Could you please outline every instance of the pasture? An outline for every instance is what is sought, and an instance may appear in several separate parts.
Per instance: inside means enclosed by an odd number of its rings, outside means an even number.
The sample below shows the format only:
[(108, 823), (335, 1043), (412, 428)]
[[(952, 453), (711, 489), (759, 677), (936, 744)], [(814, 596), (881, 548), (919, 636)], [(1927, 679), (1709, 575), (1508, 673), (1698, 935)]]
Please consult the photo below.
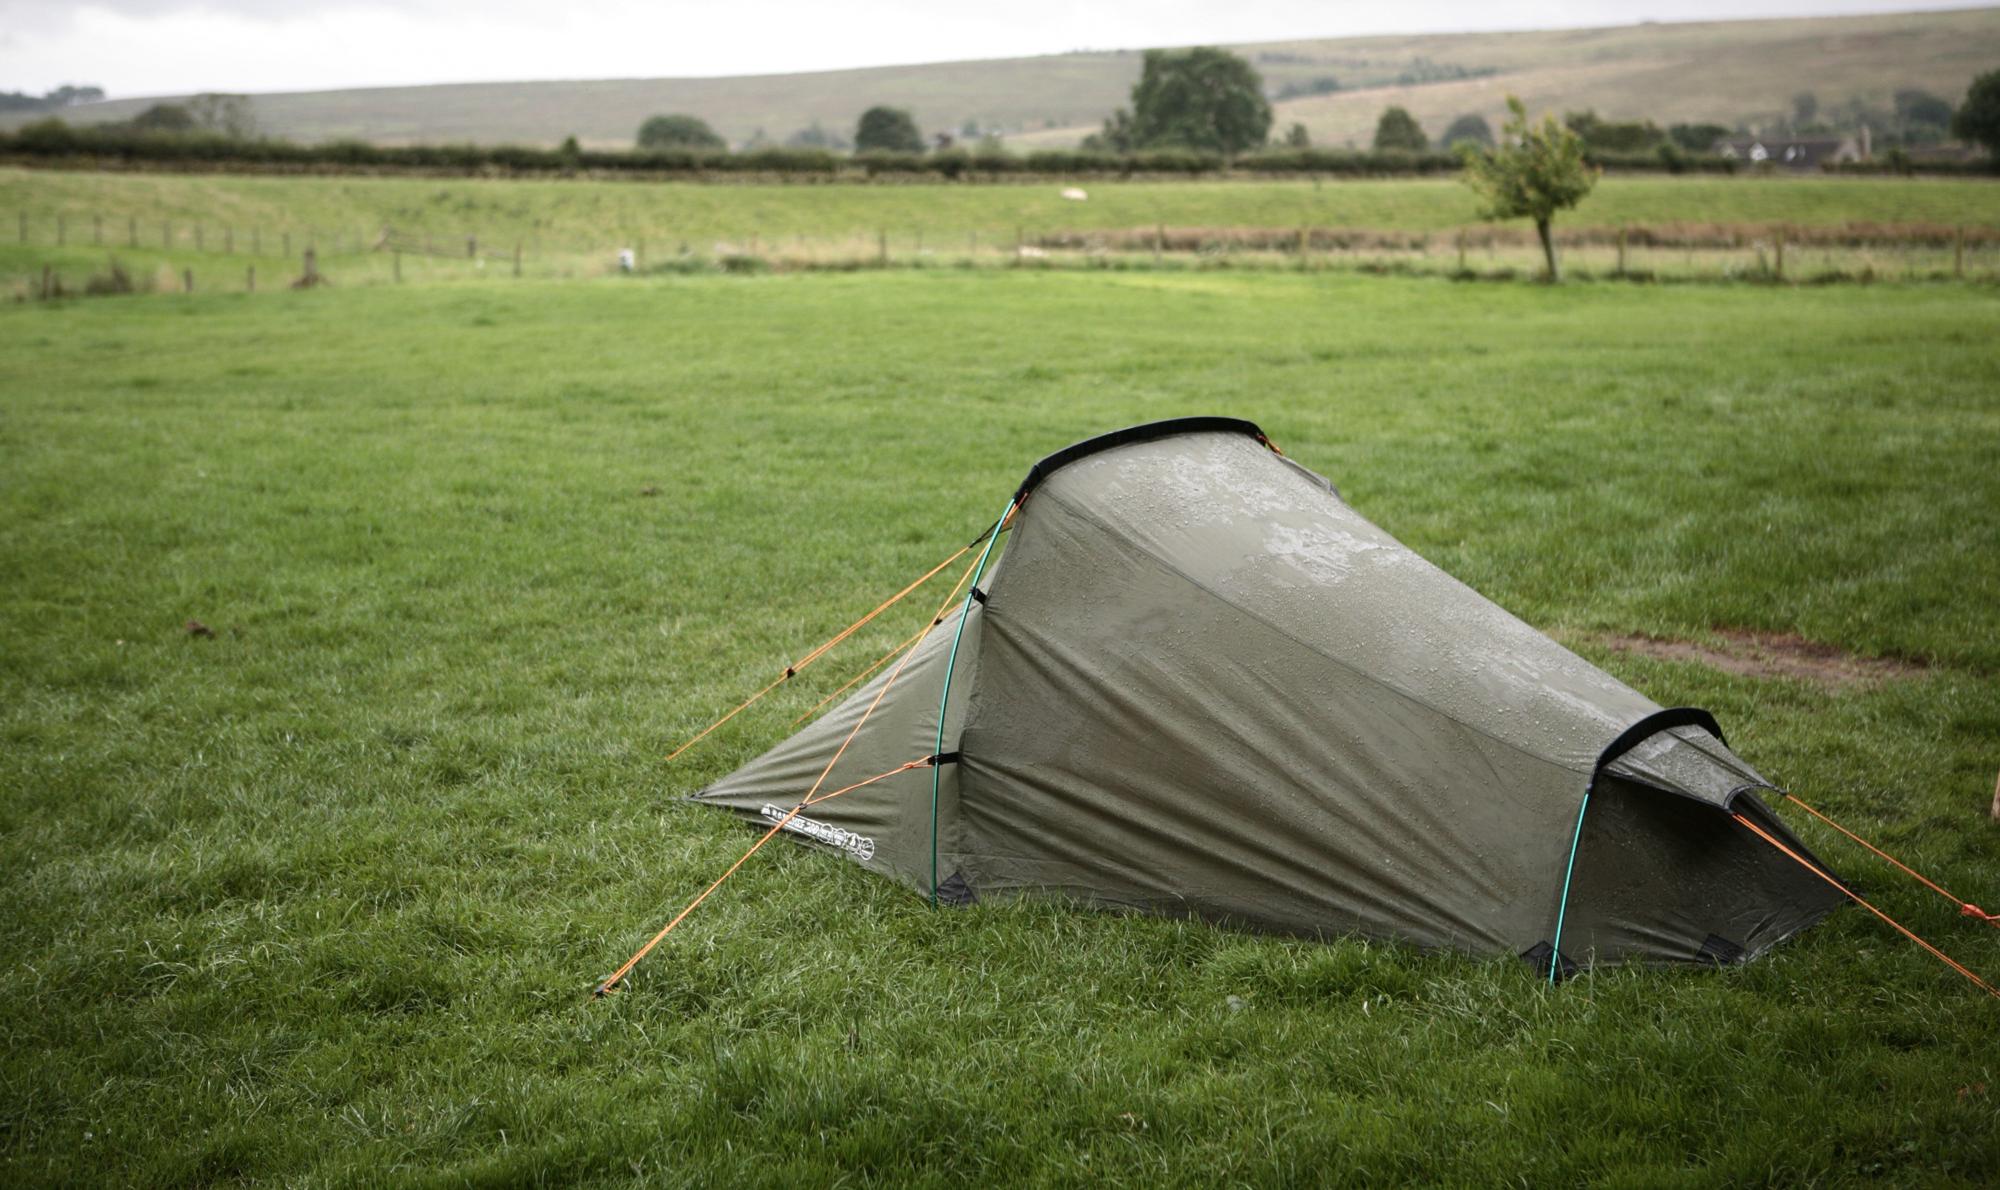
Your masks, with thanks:
[[(45, 1184), (287, 1182), (766, 1184), (1514, 1182), (1991, 1184), (2000, 1174), (2000, 1005), (1862, 912), (1848, 908), (1748, 968), (1591, 973), (1550, 991), (1517, 959), (1430, 955), (1360, 939), (1313, 943), (1035, 904), (934, 911), (907, 891), (801, 847), (768, 847), (604, 1002), (589, 988), (751, 841), (738, 825), (677, 799), (745, 760), (930, 609), (905, 608), (670, 766), (669, 748), (978, 530), (1036, 457), (1109, 426), (1195, 412), (1251, 417), (1373, 520), (1463, 580), (1661, 701), (1712, 707), (1747, 760), (1975, 900), (2000, 901), (2000, 827), (1985, 817), (2000, 756), (2000, 360), (1991, 349), (2000, 291), (1954, 283), (1817, 288), (1472, 285), (1343, 274), (916, 271), (356, 288), (6, 305), (0, 320), (0, 1182)], [(56, 177), (0, 173), (0, 210), (30, 184), (65, 201), (324, 202), (373, 220), (400, 202), (470, 218), (509, 191), (474, 183)], [(1916, 672), (1837, 687), (1610, 649), (1626, 633), (1707, 643), (1722, 629), (1786, 633)], [(2000, 974), (2000, 938), (1795, 812), (1785, 816), (1871, 898), (1989, 978)], [(721, 234), (723, 189), (568, 185), (552, 192)], [(1839, 193), (1958, 204), (1990, 187), (1717, 182), (1737, 201)], [(1445, 221), (1457, 187), (1387, 184), (1271, 191), (1280, 203), (1393, 201)], [(887, 188), (758, 190), (801, 225), (919, 196)], [(1017, 204), (1030, 190), (953, 190), (922, 201)], [(1681, 182), (1616, 183), (1603, 199), (1638, 206)]]
[[(1299, 181), (1088, 182), (1086, 202), (1064, 200), (1061, 184), (873, 184), (645, 183), (629, 181), (267, 177), (89, 173), (0, 168), (0, 293), (34, 291), (44, 267), (77, 284), (115, 259), (157, 289), (178, 290), (184, 270), (194, 270), (198, 291), (243, 289), (252, 266), (266, 290), (299, 275), (298, 253), (311, 243), (335, 285), (456, 280), (511, 278), (517, 245), (529, 277), (562, 278), (609, 273), (620, 248), (635, 249), (641, 268), (701, 267), (729, 255), (803, 266), (1000, 264), (1014, 259), (1014, 246), (1071, 231), (1085, 237), (1158, 228), (1263, 229), (1285, 236), (1305, 227), (1428, 237), (1417, 251), (1320, 253), (1315, 268), (1386, 263), (1438, 272), (1456, 267), (1451, 244), (1458, 229), (1484, 234), (1473, 193), (1454, 179)], [(1693, 226), (1696, 235), (1740, 242), (1726, 251), (1633, 250), (1634, 269), (1720, 277), (1752, 269), (1777, 226), (1820, 230), (1867, 224), (1925, 225), (1943, 237), (1925, 247), (1794, 254), (1793, 271), (1952, 272), (1985, 279), (2000, 271), (2000, 185), (1990, 181), (1882, 178), (1613, 176), (1557, 224), (1560, 233), (1592, 236), (1596, 245), (1574, 258), (1579, 267), (1610, 271), (1609, 232), (1621, 226)], [(1531, 231), (1517, 220), (1499, 254), (1477, 251), (1471, 268), (1535, 268)], [(1979, 234), (1957, 263), (1948, 236), (1962, 226)], [(1248, 254), (1229, 263), (1296, 268), (1296, 259)], [(1049, 263), (1097, 263), (1081, 250)]]

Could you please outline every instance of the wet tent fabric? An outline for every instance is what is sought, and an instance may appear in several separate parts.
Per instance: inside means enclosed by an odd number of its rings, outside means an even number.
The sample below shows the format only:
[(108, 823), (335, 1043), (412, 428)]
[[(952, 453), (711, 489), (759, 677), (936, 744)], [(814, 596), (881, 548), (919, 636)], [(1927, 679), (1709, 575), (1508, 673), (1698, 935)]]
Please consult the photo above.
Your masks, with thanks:
[[(935, 849), (941, 901), (1038, 895), (1305, 935), (1360, 934), (1464, 951), (1548, 956), (1562, 915), (1562, 962), (1730, 961), (1755, 955), (1829, 911), (1840, 894), (1729, 819), (1742, 812), (1809, 856), (1754, 796), (1768, 784), (1709, 730), (1661, 708), (1428, 563), (1348, 507), (1327, 481), (1274, 452), (1248, 422), (1194, 419), (1135, 428), (1060, 452), (1032, 469), (1010, 536), (978, 592), (927, 638), (825, 780), (835, 789), (933, 752), (952, 632), (965, 620), (943, 724), (947, 764), (917, 769), (804, 811), (786, 829), (929, 894)], [(808, 728), (695, 797), (768, 825), (796, 805), (889, 678), (886, 673)]]

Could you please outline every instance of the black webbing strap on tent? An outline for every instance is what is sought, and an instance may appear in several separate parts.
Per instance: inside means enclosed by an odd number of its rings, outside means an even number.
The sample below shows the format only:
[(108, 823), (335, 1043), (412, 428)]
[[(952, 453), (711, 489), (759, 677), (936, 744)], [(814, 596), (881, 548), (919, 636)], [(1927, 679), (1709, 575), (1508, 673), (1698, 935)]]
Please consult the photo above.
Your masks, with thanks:
[(1206, 432), (1241, 433), (1269, 446), (1269, 440), (1255, 423), (1241, 419), (1217, 416), (1194, 416), (1161, 420), (1125, 428), (1075, 443), (1047, 456), (1032, 466), (1014, 496), (1017, 503), (1055, 471), (1090, 455), (1119, 446), (1182, 434)]

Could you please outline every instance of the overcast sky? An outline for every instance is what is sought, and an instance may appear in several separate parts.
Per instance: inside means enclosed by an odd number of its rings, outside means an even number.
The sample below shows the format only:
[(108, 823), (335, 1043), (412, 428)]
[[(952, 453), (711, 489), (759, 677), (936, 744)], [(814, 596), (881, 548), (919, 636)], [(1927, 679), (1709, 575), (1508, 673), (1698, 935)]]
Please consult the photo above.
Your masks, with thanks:
[(1387, 33), (1558, 27), (1730, 17), (1816, 15), (1976, 6), (1941, 0), (1738, 0), (1540, 0), (1522, 3), (1421, 0), (1370, 4), (1296, 0), (1022, 0), (978, 6), (910, 0), (748, 0), (683, 4), (668, 0), (146, 0), (0, 0), (0, 89), (40, 93), (62, 83), (98, 83), (115, 97), (217, 91), (273, 91), (458, 81), (753, 74), (1115, 48)]

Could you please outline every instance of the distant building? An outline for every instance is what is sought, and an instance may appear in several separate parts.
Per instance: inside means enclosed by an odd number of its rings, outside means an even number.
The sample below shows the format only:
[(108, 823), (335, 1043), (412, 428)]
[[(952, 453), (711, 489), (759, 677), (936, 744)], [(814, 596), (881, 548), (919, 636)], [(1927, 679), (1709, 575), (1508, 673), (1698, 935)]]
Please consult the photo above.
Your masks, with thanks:
[(1870, 134), (1865, 127), (1858, 135), (1842, 137), (1736, 137), (1717, 142), (1716, 152), (1723, 157), (1796, 170), (1817, 170), (1828, 164), (1866, 161), (1871, 158)]

